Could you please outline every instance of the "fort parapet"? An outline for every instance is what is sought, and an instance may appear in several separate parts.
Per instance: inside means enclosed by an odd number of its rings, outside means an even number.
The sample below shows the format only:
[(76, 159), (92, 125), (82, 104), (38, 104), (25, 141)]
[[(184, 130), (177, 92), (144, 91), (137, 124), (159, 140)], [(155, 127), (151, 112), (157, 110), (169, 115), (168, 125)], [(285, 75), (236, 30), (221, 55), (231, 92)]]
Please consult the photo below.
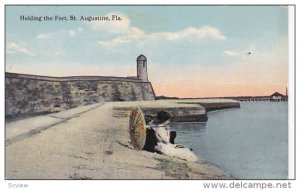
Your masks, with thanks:
[(105, 81), (114, 81), (133, 82), (144, 82), (139, 79), (131, 77), (124, 77), (104, 76), (77, 76), (59, 77), (45, 76), (37, 75), (33, 75), (16, 73), (12, 73), (6, 72), (5, 74), (5, 78), (17, 78), (35, 80), (46, 81), (59, 82), (78, 81), (100, 81), (98, 80)]

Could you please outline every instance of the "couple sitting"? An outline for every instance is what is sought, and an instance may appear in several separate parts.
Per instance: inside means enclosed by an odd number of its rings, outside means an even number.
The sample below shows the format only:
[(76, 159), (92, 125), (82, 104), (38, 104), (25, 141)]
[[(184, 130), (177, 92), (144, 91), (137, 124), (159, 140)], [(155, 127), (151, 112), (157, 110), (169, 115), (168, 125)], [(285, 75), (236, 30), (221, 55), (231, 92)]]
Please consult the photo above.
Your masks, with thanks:
[(155, 152), (178, 158), (189, 161), (197, 161), (197, 158), (190, 149), (182, 145), (177, 144), (173, 144), (175, 143), (174, 141), (176, 137), (176, 133), (175, 131), (171, 131), (169, 126), (170, 120), (170, 116), (167, 112), (161, 111), (157, 113), (157, 115), (155, 119), (153, 119), (153, 117), (149, 115), (145, 115), (145, 119), (147, 125), (146, 134), (147, 132), (145, 145), (143, 149), (144, 150), (151, 152)]

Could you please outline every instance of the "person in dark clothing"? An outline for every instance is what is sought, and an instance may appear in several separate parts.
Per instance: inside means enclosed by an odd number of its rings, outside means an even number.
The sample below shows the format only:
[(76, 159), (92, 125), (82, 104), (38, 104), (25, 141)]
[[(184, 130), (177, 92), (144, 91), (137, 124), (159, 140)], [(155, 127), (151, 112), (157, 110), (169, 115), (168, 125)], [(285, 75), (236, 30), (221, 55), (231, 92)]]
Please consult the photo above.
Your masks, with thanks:
[[(144, 150), (151, 152), (155, 152), (155, 146), (156, 146), (158, 141), (157, 138), (156, 134), (156, 130), (151, 127), (148, 127), (146, 130), (146, 140), (145, 145), (143, 149)], [(160, 111), (157, 113), (156, 120), (155, 124), (161, 124), (166, 123), (169, 119), (170, 121), (170, 114), (166, 112), (162, 111)], [(174, 141), (176, 137), (176, 132), (174, 131), (170, 131), (170, 137), (168, 141), (172, 144), (176, 143)], [(152, 116), (150, 115), (145, 115), (144, 118), (145, 116), (146, 125), (151, 125), (154, 120)]]
[(176, 131), (170, 131), (170, 142), (171, 144), (175, 144), (175, 141), (174, 141), (176, 137), (177, 136)]
[(157, 140), (155, 134), (155, 130), (152, 128), (147, 128), (146, 131), (146, 140), (143, 150), (145, 150), (153, 153), (154, 151), (155, 153), (155, 149), (154, 149), (157, 144)]
[[(152, 127), (148, 127), (149, 128), (146, 128), (146, 140), (143, 150), (145, 150), (151, 152), (155, 152), (155, 149), (154, 148), (157, 144), (157, 140), (155, 135), (155, 131)], [(150, 115), (146, 115), (144, 116), (147, 127), (148, 126), (149, 126), (149, 124), (153, 121), (153, 117)]]

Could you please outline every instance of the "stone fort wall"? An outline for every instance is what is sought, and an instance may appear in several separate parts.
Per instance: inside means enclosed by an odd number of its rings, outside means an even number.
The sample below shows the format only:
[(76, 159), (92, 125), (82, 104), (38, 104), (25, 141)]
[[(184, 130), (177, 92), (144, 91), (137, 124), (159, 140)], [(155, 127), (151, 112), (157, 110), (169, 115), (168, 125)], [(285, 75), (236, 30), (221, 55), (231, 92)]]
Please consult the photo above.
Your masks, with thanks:
[(31, 114), (55, 112), (80, 106), (109, 101), (127, 101), (150, 100), (155, 100), (155, 94), (150, 82), (142, 82), (141, 80), (129, 78), (119, 77), (85, 76), (71, 77), (48, 77), (44, 76), (9, 73), (5, 73), (5, 108), (6, 116), (12, 116), (22, 114)]

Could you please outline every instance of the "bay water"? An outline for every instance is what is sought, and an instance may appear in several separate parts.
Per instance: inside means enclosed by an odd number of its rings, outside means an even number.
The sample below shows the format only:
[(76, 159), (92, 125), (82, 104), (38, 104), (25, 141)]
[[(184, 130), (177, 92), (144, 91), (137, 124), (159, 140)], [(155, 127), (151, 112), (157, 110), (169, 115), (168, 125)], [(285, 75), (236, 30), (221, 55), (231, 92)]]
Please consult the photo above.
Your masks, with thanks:
[(207, 123), (171, 123), (171, 128), (177, 131), (177, 136), (174, 143), (183, 144), (193, 149), (194, 153), (201, 158), (218, 166), (234, 177), (240, 179), (288, 179), (288, 102), (241, 102), (241, 108), (209, 112)]

